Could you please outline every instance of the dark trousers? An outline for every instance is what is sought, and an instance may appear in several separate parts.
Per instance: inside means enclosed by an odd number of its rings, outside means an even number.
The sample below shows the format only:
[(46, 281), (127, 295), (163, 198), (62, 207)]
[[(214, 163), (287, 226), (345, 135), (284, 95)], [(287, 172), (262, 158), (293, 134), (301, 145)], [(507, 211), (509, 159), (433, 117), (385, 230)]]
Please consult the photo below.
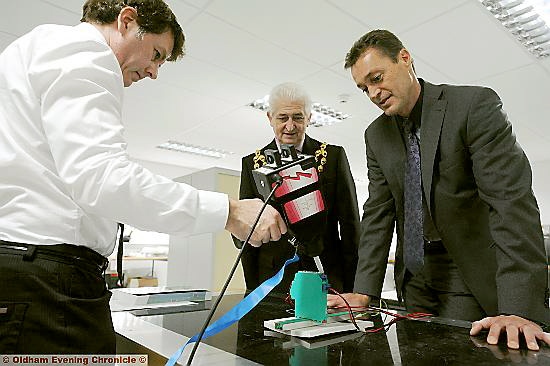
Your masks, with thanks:
[(407, 312), (424, 312), (447, 318), (472, 321), (479, 320), (487, 316), (462, 279), (457, 266), (452, 260), (441, 243), (425, 248), (424, 266), (418, 274), (413, 275), (407, 270), (405, 276), (403, 293)]
[(84, 247), (64, 244), (49, 246), (36, 246), (23, 244), (0, 242), (0, 354), (116, 354), (116, 340), (109, 307), (111, 293), (107, 290), (103, 274), (106, 267), (106, 259), (94, 251)]

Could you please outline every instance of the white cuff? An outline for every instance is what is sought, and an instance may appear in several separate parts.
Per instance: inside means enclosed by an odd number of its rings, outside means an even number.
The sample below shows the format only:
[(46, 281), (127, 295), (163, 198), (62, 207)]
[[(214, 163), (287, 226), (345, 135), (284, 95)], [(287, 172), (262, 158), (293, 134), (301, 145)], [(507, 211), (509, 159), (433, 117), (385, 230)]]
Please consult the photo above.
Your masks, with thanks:
[(229, 214), (229, 198), (227, 194), (200, 190), (199, 192), (199, 211), (201, 214), (197, 218), (195, 226), (194, 234), (207, 233), (214, 233), (225, 229)]

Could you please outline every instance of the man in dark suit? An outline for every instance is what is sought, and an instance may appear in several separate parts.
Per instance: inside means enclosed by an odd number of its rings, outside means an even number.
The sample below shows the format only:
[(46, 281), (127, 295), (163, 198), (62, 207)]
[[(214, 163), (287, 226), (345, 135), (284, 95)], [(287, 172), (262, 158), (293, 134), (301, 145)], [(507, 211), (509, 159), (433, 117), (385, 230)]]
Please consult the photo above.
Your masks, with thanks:
[[(434, 85), (416, 77), (411, 56), (397, 37), (386, 30), (376, 30), (366, 34), (355, 43), (346, 57), (345, 68), (350, 68), (354, 81), (383, 112), (365, 131), (369, 185), (369, 197), (365, 203), (354, 293), (344, 295), (351, 303), (365, 305), (380, 295), (392, 236), (396, 224), (397, 244), (395, 267), (395, 278), (399, 299), (403, 298), (408, 311), (422, 311), (445, 317), (470, 320), (484, 319), (473, 323), (471, 335), (478, 334), (482, 329), (489, 328), (488, 343), (496, 344), (501, 331), (506, 331), (510, 348), (519, 348), (518, 333), (522, 333), (530, 350), (538, 349), (536, 338), (550, 344), (550, 334), (544, 333), (538, 323), (549, 324), (547, 269), (538, 206), (532, 191), (530, 163), (517, 142), (498, 95), (489, 88), (469, 86)], [(414, 215), (414, 195), (407, 194), (415, 184), (410, 174), (410, 167), (415, 165), (414, 155), (418, 161), (419, 215)], [(414, 250), (414, 231), (409, 228), (419, 221), (420, 247)], [(334, 307), (343, 301), (332, 296), (327, 304)]]
[[(304, 246), (304, 252), (300, 254), (300, 261), (287, 267), (283, 281), (273, 292), (287, 293), (295, 273), (299, 270), (317, 271), (312, 257), (319, 256), (331, 286), (338, 291), (352, 291), (357, 261), (357, 248), (359, 237), (359, 217), (355, 186), (345, 151), (342, 147), (319, 142), (306, 135), (305, 131), (311, 118), (311, 100), (305, 90), (299, 85), (292, 83), (284, 83), (275, 87), (270, 93), (267, 117), (276, 137), (270, 143), (260, 150), (243, 158), (241, 175), (240, 198), (262, 198), (254, 182), (252, 171), (265, 163), (265, 149), (277, 150), (281, 144), (293, 144), (300, 153), (316, 156), (320, 185), (325, 207), (320, 224), (294, 228), (296, 236)], [(261, 249), (248, 246), (243, 251), (242, 262), (247, 289), (252, 290), (279, 271), (286, 259), (293, 257), (294, 248), (284, 239), (263, 244)], [(234, 241), (238, 248), (243, 244), (239, 241)]]

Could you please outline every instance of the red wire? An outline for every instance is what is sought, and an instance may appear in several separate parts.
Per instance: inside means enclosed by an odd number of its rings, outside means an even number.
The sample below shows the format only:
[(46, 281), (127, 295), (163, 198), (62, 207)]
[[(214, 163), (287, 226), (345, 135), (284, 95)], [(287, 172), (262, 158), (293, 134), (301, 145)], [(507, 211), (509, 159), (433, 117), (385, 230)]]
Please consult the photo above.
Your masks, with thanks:
[[(432, 316), (433, 314), (428, 313), (416, 312), (410, 313), (403, 315), (384, 310), (384, 309), (368, 306), (351, 306), (343, 296), (339, 292), (332, 288), (329, 288), (328, 290), (341, 298), (345, 304), (345, 306), (341, 306), (333, 307), (333, 309), (341, 309), (346, 308), (349, 314), (350, 320), (354, 325), (357, 330), (362, 331), (357, 324), (352, 309), (371, 310), (376, 311), (393, 317), (395, 318), (389, 321), (389, 322), (378, 328), (365, 330), (366, 333), (375, 333), (383, 330), (387, 330), (390, 326), (394, 324), (398, 321), (406, 319), (417, 319)], [(287, 294), (286, 298), (283, 300), (287, 303), (294, 305), (294, 303), (291, 298), (290, 294)]]
[(353, 314), (352, 308), (344, 297), (334, 289), (332, 288), (327, 289), (332, 292), (341, 298), (344, 302), (345, 303), (348, 310), (350, 316), (350, 320), (351, 320), (355, 327), (358, 331), (362, 331), (361, 330), (357, 324), (355, 318)]
[(290, 294), (287, 294), (287, 295), (284, 300), (285, 303), (289, 304), (294, 306), (294, 301), (292, 299)]
[(378, 328), (366, 330), (367, 333), (374, 333), (378, 332), (382, 330), (386, 330), (392, 325), (401, 320), (408, 319), (417, 319), (430, 316), (434, 314), (427, 313), (415, 312), (404, 315), (399, 314), (386, 311), (382, 309), (376, 308), (370, 308), (372, 309), (394, 317), (391, 321)]
[(383, 309), (369, 306), (350, 306), (343, 296), (333, 289), (329, 287), (329, 290), (339, 296), (344, 302), (347, 306), (339, 306), (333, 308), (347, 308), (350, 315), (350, 318), (358, 330), (360, 330), (355, 321), (355, 318), (352, 311), (352, 308), (356, 309), (373, 310), (393, 317), (395, 318), (385, 324), (381, 327), (374, 329), (365, 330), (365, 332), (370, 333), (375, 333), (385, 329), (387, 330), (389, 327), (398, 321), (405, 319), (417, 319), (425, 317), (432, 316), (432, 314), (427, 313), (415, 312), (404, 315), (387, 311)]
[[(353, 309), (365, 309), (365, 310), (369, 308), (368, 306), (349, 306)], [(331, 307), (331, 309), (336, 309), (349, 308), (346, 306), (334, 306), (336, 307)]]

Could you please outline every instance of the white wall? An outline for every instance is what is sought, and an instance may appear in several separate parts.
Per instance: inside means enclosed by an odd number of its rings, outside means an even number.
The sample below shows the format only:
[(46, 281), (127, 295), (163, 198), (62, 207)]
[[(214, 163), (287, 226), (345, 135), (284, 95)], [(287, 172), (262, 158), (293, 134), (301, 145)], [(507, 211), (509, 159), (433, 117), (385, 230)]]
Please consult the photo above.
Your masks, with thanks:
[(532, 163), (533, 175), (533, 190), (538, 202), (541, 215), (541, 221), (543, 225), (550, 225), (550, 161), (541, 161)]
[(166, 164), (136, 159), (131, 159), (145, 168), (155, 173), (172, 179), (178, 177), (184, 176), (193, 173), (198, 169), (184, 167), (170, 164)]

